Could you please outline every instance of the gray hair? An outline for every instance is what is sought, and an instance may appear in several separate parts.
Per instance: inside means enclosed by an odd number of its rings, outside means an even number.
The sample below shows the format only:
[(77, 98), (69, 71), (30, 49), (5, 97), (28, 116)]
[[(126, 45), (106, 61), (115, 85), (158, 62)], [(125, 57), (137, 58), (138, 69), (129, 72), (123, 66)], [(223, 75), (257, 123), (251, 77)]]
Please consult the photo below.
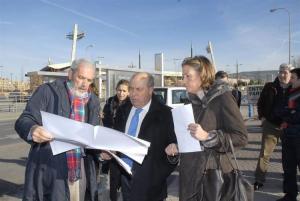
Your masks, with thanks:
[(279, 67), (279, 71), (283, 71), (287, 70), (290, 71), (294, 69), (294, 67), (290, 64), (282, 63)]
[(78, 68), (78, 67), (82, 65), (86, 67), (91, 67), (95, 70), (96, 70), (95, 65), (90, 61), (86, 59), (82, 58), (81, 59), (77, 59), (72, 62), (71, 66), (71, 70), (75, 72)]
[(143, 72), (137, 72), (139, 73), (135, 73), (131, 78), (131, 80), (135, 78), (136, 76), (141, 75), (142, 75), (142, 77), (147, 79), (147, 85), (150, 89), (152, 87), (153, 89), (154, 85), (154, 79), (153, 75), (149, 74), (151, 73)]

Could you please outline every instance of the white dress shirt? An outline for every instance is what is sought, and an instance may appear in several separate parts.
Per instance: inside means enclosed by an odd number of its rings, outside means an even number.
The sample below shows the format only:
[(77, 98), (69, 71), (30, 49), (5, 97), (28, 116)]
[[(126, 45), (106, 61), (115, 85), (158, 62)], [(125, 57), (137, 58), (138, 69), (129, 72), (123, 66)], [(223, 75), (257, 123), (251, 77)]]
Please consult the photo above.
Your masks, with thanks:
[[(136, 132), (134, 136), (137, 137), (139, 133), (140, 129), (142, 123), (144, 118), (148, 112), (150, 107), (151, 103), (152, 100), (150, 98), (150, 101), (142, 108), (141, 108), (142, 110), (139, 115), (139, 119), (137, 128)], [(130, 125), (130, 123), (135, 112), (137, 108), (133, 106), (131, 109), (131, 110), (126, 123), (126, 128), (125, 133), (128, 134), (128, 130)]]

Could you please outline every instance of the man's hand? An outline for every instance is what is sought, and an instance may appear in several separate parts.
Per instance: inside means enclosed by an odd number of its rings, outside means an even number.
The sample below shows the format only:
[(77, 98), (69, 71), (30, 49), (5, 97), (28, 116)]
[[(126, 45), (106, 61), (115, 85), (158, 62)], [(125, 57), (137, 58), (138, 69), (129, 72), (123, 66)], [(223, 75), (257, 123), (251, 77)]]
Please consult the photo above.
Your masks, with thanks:
[(191, 136), (195, 138), (200, 141), (204, 141), (207, 140), (208, 136), (208, 132), (204, 131), (200, 124), (192, 123), (188, 125), (188, 129), (190, 132)]
[(33, 141), (37, 143), (42, 143), (47, 142), (53, 140), (53, 136), (46, 130), (41, 126), (35, 125), (30, 129), (30, 132), (32, 136)]
[(168, 145), (165, 149), (166, 154), (169, 156), (174, 156), (178, 154), (178, 149), (176, 144), (174, 143), (172, 143)]

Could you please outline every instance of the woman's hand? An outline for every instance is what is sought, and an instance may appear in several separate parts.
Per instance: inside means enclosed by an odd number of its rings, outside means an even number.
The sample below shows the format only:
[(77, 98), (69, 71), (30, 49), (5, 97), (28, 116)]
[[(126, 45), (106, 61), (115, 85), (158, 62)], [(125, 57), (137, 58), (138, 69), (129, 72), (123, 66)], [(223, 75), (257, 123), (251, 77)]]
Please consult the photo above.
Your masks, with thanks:
[(192, 123), (188, 125), (188, 129), (190, 132), (191, 136), (195, 138), (200, 141), (204, 141), (207, 140), (209, 133), (202, 129), (201, 125), (194, 123)]

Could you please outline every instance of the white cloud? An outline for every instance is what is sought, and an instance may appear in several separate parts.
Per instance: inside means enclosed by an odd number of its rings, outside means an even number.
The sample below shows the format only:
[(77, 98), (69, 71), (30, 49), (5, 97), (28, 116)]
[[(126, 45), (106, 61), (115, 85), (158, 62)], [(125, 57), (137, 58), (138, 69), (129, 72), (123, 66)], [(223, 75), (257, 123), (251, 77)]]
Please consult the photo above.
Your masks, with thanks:
[(74, 14), (81, 17), (88, 19), (92, 21), (103, 25), (110, 28), (117, 30), (121, 32), (126, 33), (132, 36), (138, 37), (138, 35), (132, 32), (115, 25), (104, 21), (100, 19), (94, 17), (80, 12), (69, 8), (64, 7), (60, 5), (47, 0), (39, 0), (42, 2), (49, 5), (59, 8)]

